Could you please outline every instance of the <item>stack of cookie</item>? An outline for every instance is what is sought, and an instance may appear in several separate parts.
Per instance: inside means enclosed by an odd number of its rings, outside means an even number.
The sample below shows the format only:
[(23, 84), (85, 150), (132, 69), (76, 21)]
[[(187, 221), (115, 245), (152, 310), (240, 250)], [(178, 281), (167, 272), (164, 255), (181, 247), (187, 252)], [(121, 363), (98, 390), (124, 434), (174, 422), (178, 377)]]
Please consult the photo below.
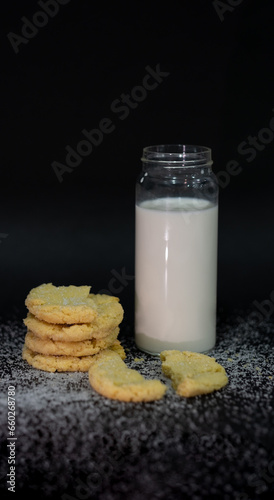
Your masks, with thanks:
[(118, 298), (103, 294), (91, 294), (89, 286), (63, 286), (57, 287), (50, 283), (40, 285), (29, 292), (25, 302), (28, 309), (28, 314), (24, 320), (27, 330), (22, 356), (33, 367), (50, 372), (79, 371), (88, 371), (94, 355), (108, 348), (115, 351), (125, 360), (125, 353), (118, 339), (119, 328), (124, 312)]

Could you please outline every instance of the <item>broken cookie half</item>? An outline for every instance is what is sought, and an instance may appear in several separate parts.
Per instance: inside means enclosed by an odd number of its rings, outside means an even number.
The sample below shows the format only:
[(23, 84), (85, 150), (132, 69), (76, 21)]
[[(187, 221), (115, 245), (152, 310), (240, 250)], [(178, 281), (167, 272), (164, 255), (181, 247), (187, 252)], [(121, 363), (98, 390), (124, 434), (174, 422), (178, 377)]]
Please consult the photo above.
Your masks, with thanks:
[(100, 394), (108, 398), (128, 402), (147, 402), (161, 399), (167, 390), (167, 386), (160, 381), (155, 379), (151, 380), (146, 379), (137, 371), (128, 367), (117, 353), (109, 349), (104, 350), (92, 358), (89, 370), (89, 381), (94, 390)]
[(204, 354), (187, 351), (166, 350), (161, 352), (160, 357), (162, 364), (162, 370), (164, 374), (171, 379), (173, 388), (179, 396), (190, 397), (210, 393), (220, 389), (228, 384), (228, 378), (224, 368), (216, 362), (215, 358), (208, 356)]

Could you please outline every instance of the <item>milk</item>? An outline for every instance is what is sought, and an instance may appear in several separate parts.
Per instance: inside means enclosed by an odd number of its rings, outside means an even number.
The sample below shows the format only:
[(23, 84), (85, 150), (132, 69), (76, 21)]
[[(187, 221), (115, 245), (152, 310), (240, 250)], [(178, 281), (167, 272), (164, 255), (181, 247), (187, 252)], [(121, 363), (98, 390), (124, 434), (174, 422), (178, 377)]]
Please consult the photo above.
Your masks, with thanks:
[(135, 302), (135, 342), (141, 350), (155, 354), (167, 349), (189, 350), (199, 352), (206, 352), (214, 346), (216, 335), (216, 295), (217, 273), (217, 235), (218, 207), (203, 199), (183, 197), (179, 198), (161, 198), (143, 202), (136, 206)]

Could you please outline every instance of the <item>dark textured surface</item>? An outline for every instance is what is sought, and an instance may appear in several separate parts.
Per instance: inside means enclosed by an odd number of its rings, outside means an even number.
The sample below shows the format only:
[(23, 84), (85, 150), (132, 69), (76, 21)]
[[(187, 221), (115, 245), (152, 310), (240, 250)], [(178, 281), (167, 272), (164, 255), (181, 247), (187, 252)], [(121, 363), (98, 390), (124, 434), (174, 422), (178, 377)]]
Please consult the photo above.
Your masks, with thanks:
[[(189, 399), (179, 398), (170, 387), (162, 401), (139, 404), (108, 400), (97, 394), (89, 385), (87, 373), (48, 373), (34, 369), (21, 359), (21, 351), (26, 331), (20, 318), (2, 321), (1, 328), (1, 463), (1, 498), (21, 498), (24, 492), (30, 497), (42, 498), (114, 500), (122, 498), (141, 499), (229, 499), (244, 500), (271, 497), (274, 491), (274, 432), (273, 428), (274, 328), (272, 320), (257, 322), (249, 311), (219, 320), (217, 346), (211, 353), (225, 368), (229, 377), (229, 385), (216, 393)], [(161, 373), (160, 361), (135, 349), (131, 326), (122, 323), (120, 339), (127, 350), (126, 363), (148, 377), (157, 377), (168, 383)], [(7, 490), (8, 455), (7, 392), (9, 385), (14, 385), (16, 390), (16, 495)]]

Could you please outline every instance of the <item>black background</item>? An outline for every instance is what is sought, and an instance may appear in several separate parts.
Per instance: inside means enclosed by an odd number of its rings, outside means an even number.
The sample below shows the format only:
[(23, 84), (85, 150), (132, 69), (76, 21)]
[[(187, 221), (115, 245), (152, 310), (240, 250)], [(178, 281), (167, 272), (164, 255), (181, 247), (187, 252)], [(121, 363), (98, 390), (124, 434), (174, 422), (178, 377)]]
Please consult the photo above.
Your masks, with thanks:
[[(212, 1), (180, 1), (141, 3), (70, 0), (29, 39), (17, 45), (17, 53), (12, 45), (10, 32), (22, 37), (23, 18), (44, 21), (35, 14), (43, 10), (37, 1), (10, 1), (1, 6), (1, 111), (0, 224), (1, 314), (24, 308), (25, 297), (31, 288), (47, 281), (57, 285), (90, 284), (94, 293), (115, 286), (128, 319), (132, 321), (134, 302), (134, 223), (135, 181), (141, 167), (140, 162), (143, 146), (162, 143), (201, 144), (212, 148), (215, 172), (220, 180), (218, 307), (223, 312), (269, 299), (273, 287), (273, 168), (274, 142), (265, 131), (274, 115), (273, 7), (271, 1), (223, 1), (223, 8)], [(103, 118), (109, 118), (116, 127), (112, 133), (104, 134), (102, 142), (70, 172), (65, 172), (60, 183), (51, 165), (55, 161), (65, 164), (66, 146), (76, 149), (83, 137), (82, 130), (96, 129)], [(149, 66), (155, 70), (158, 66), (167, 76), (123, 119), (111, 110), (114, 101), (141, 84)], [(253, 159), (242, 143), (258, 135), (267, 139), (269, 143), (253, 148)], [(237, 161), (241, 170), (237, 175), (223, 174), (232, 160)], [(114, 274), (123, 276), (123, 281), (114, 280)]]

